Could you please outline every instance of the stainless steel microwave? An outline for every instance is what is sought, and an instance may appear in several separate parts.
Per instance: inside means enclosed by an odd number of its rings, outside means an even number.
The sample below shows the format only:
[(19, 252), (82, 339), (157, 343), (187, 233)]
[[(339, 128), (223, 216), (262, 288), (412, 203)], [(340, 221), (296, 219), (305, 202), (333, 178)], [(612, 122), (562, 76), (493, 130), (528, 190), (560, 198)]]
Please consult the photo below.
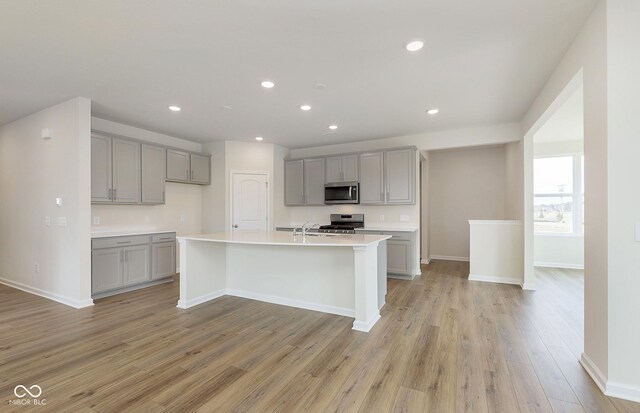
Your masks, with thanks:
[(325, 185), (325, 204), (359, 204), (359, 182), (342, 182), (340, 183), (331, 183)]

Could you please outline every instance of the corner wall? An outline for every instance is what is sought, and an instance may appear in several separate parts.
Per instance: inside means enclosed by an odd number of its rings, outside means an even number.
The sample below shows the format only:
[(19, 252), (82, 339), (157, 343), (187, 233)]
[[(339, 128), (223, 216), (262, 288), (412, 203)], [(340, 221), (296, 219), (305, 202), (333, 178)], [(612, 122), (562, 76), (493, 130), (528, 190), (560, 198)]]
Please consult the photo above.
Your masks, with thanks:
[[(91, 306), (90, 207), (90, 158), (91, 101), (84, 98), (75, 98), (0, 127), (0, 192), (4, 194), (0, 214), (0, 282), (76, 307)], [(42, 140), (40, 131), (48, 127), (54, 136), (49, 140)], [(62, 198), (62, 206), (56, 206), (57, 197)], [(44, 217), (49, 217), (51, 225), (46, 225)], [(66, 226), (58, 220), (66, 217)], [(39, 274), (35, 270), (35, 264), (39, 264)]]

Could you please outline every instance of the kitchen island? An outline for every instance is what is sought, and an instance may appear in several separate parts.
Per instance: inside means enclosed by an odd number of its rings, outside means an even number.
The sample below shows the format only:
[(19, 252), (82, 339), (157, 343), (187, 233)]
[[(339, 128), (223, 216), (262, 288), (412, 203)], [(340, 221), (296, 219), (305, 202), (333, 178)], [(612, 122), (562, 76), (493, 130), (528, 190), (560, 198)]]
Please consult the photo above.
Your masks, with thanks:
[(345, 235), (315, 234), (302, 235), (275, 231), (249, 231), (245, 232), (219, 233), (178, 237), (180, 248), (180, 297), (177, 307), (185, 309), (225, 295), (230, 295), (350, 317), (354, 317), (353, 330), (368, 332), (379, 319), (386, 292), (386, 241), (390, 236), (361, 234)]

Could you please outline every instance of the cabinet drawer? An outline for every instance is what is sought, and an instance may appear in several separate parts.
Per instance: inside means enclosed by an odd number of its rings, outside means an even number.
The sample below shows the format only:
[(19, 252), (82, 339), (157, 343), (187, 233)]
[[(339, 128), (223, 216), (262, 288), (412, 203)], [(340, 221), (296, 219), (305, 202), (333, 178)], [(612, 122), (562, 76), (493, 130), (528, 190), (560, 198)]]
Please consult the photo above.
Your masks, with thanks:
[(410, 241), (411, 239), (411, 233), (407, 232), (394, 232), (384, 231), (383, 234), (392, 236), (391, 240), (405, 240)]
[(176, 238), (176, 234), (174, 233), (164, 233), (162, 234), (156, 234), (152, 235), (152, 243), (169, 242), (175, 242)]
[(133, 245), (148, 244), (150, 239), (148, 235), (139, 235), (135, 236), (131, 236), (115, 237), (92, 239), (92, 250), (99, 249), (117, 247), (124, 247)]

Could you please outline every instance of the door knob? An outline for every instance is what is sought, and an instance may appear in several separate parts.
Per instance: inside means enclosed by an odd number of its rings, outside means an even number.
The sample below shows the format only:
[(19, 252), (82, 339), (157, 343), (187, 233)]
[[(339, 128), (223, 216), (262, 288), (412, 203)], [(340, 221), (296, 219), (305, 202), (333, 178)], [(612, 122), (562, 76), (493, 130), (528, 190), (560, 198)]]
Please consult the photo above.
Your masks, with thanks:
[(238, 226), (239, 225), (235, 224), (234, 223), (233, 228), (238, 228)]

